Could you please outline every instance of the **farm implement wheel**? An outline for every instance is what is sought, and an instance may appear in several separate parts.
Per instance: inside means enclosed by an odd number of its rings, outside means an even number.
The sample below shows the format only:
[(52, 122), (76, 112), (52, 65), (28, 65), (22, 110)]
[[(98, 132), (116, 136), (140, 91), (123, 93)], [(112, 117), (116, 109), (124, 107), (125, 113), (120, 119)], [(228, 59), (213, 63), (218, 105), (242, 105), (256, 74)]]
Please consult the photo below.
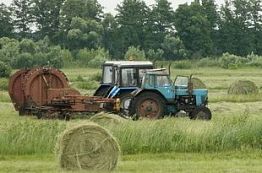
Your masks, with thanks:
[(161, 118), (164, 114), (165, 108), (165, 104), (163, 99), (158, 94), (151, 92), (145, 92), (147, 93), (143, 93), (136, 98), (135, 97), (134, 104), (135, 114), (139, 117), (143, 118), (156, 119)]
[(193, 119), (205, 120), (209, 120), (213, 117), (212, 116), (210, 109), (206, 107), (201, 107), (194, 110), (194, 111), (190, 113), (190, 118)]

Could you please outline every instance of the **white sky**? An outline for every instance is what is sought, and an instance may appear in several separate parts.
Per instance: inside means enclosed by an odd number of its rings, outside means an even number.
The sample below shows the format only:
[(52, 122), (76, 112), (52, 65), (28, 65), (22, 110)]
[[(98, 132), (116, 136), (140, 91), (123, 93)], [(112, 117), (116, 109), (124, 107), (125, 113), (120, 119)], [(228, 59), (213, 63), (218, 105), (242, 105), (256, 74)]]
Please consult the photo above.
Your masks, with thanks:
[[(104, 12), (112, 12), (110, 13), (115, 14), (115, 9), (118, 4), (123, 1), (121, 0), (98, 0), (98, 1), (104, 8)], [(172, 7), (175, 9), (177, 8), (179, 4), (182, 4), (187, 2), (189, 3), (193, 1), (194, 0), (170, 0), (168, 1), (172, 3)], [(13, 1), (11, 0), (0, 0), (0, 3), (10, 4)], [(149, 5), (154, 4), (155, 0), (143, 0)], [(216, 3), (219, 5), (223, 3), (225, 1), (223, 0), (216, 0)]]

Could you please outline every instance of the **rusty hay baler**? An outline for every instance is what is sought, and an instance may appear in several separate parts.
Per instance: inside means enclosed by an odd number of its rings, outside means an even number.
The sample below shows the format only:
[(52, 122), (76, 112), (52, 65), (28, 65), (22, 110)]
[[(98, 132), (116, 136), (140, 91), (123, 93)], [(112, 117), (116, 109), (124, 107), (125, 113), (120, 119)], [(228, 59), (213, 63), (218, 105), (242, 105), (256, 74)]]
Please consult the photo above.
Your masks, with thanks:
[(107, 111), (112, 112), (118, 112), (120, 108), (120, 103), (119, 99), (105, 98), (98, 96), (82, 96), (77, 90), (70, 87), (69, 82), (65, 74), (59, 70), (54, 68), (46, 67), (38, 67), (40, 68), (27, 69), (23, 69), (18, 71), (13, 75), (11, 77), (9, 83), (9, 94), (16, 110), (19, 111), (19, 115), (35, 115), (39, 118), (58, 118), (65, 119), (69, 118), (74, 113), (82, 113)]

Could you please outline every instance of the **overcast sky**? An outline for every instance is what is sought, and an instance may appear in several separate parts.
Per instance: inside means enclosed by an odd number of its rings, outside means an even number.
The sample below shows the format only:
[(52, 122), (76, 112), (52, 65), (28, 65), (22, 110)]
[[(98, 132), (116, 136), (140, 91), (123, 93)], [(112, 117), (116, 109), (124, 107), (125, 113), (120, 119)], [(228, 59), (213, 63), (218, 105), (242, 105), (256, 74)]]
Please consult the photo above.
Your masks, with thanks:
[[(110, 12), (114, 14), (115, 14), (115, 9), (117, 5), (118, 4), (123, 0), (98, 0), (99, 3), (104, 7), (104, 11), (106, 12)], [(168, 1), (172, 3), (172, 7), (175, 9), (177, 8), (179, 4), (182, 4), (187, 2), (189, 3), (193, 1), (194, 0), (170, 0)], [(154, 4), (155, 0), (143, 0), (149, 5)], [(11, 0), (0, 0), (1, 3), (9, 4), (13, 1)], [(223, 0), (216, 0), (216, 3), (219, 5), (225, 1)]]

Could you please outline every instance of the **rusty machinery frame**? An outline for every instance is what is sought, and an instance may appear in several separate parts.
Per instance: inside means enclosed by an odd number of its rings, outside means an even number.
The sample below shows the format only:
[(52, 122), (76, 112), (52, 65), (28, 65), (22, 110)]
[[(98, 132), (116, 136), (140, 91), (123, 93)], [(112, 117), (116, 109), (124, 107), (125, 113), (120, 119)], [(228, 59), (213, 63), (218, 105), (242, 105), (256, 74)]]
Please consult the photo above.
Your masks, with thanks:
[(61, 71), (57, 69), (49, 67), (38, 67), (40, 68), (27, 69), (23, 69), (18, 71), (10, 77), (9, 84), (9, 94), (14, 106), (17, 111), (19, 111), (19, 115), (35, 115), (39, 118), (47, 117), (48, 118), (58, 118), (67, 119), (75, 113), (98, 112), (104, 111), (115, 112), (119, 112), (120, 108), (120, 100), (118, 99), (105, 98), (96, 96), (85, 96), (81, 95), (78, 91), (70, 87), (68, 79), (65, 74)]

